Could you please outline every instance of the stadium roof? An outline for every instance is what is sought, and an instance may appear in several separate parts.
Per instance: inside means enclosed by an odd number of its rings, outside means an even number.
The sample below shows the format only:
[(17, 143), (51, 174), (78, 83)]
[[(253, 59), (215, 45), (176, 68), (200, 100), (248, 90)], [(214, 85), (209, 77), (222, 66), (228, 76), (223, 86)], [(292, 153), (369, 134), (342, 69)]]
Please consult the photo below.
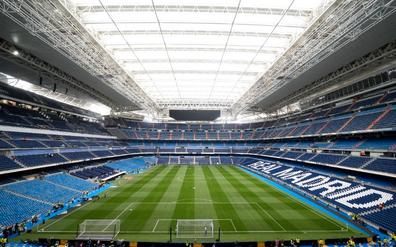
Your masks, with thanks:
[[(169, 109), (202, 110), (221, 110), (224, 117), (235, 118), (242, 115), (270, 113), (299, 102), (305, 88), (315, 89), (319, 79), (362, 57), (393, 40), (396, 34), (390, 31), (396, 22), (395, 0), (278, 0), (274, 1), (244, 0), (127, 0), (25, 0), (2, 0), (0, 4), (0, 35), (3, 39), (0, 46), (0, 63), (5, 73), (34, 83), (43, 75), (43, 81), (57, 86), (58, 91), (70, 88), (110, 107), (116, 112), (138, 111), (156, 119), (165, 118)], [(19, 56), (13, 53), (19, 48)]]
[(71, 0), (65, 5), (68, 9), (114, 58), (129, 75), (160, 108), (183, 109), (221, 109), (230, 108), (288, 48), (298, 36), (308, 28), (310, 24), (332, 1), (320, 0), (281, 0), (273, 1), (251, 0), (208, 0), (204, 1), (180, 0)]

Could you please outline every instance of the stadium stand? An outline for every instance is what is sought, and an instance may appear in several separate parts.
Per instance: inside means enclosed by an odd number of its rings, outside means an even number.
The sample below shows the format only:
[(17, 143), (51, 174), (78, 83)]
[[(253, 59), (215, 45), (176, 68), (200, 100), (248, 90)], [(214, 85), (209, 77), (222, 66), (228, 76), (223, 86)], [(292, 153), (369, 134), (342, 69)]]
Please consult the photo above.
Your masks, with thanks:
[(9, 226), (22, 221), (29, 220), (35, 215), (44, 214), (53, 209), (54, 204), (59, 203), (65, 203), (75, 198), (83, 196), (83, 192), (91, 191), (97, 188), (98, 184), (87, 181), (62, 172), (60, 173), (56, 173), (29, 180), (25, 180), (21, 181), (4, 184), (0, 186), (0, 227)]
[[(137, 157), (135, 158), (126, 159), (115, 161), (113, 161), (106, 164), (106, 166), (110, 167), (116, 170), (119, 170), (124, 171), (130, 173), (137, 173), (139, 170), (147, 168), (147, 166), (153, 165), (155, 160), (152, 160), (152, 159), (148, 157), (144, 157), (140, 158), (141, 157)], [(163, 162), (161, 162), (161, 164), (166, 164)], [(161, 161), (163, 161), (162, 158)]]
[[(62, 214), (89, 201), (96, 205), (79, 218), (68, 226), (56, 228), (58, 220), (52, 221), (55, 231), (45, 232), (46, 227), (33, 228), (32, 236), (40, 240), (62, 235), (62, 241), (54, 240), (55, 245), (70, 246), (66, 238), (78, 238), (94, 231), (85, 231), (86, 222), (75, 223), (85, 217), (93, 218), (100, 205), (109, 202), (123, 206), (111, 208), (115, 214), (97, 215), (111, 222), (112, 244), (118, 244), (117, 234), (124, 238), (136, 237), (155, 242), (169, 236), (168, 244), (183, 244), (183, 227), (200, 223), (176, 212), (181, 207), (191, 207), (192, 216), (210, 203), (213, 210), (201, 219), (205, 227), (205, 238), (193, 237), (194, 246), (221, 245), (221, 239), (227, 240), (229, 245), (239, 244), (239, 239), (230, 237), (233, 233), (244, 240), (273, 238), (282, 239), (279, 245), (306, 246), (282, 241), (288, 236), (307, 238), (319, 234), (341, 237), (352, 231), (362, 237), (365, 246), (372, 228), (378, 233), (396, 232), (396, 35), (394, 31), (396, 20), (395, 1), (288, 1), (228, 1), (196, 3), (198, 1), (166, 1), (148, 4), (138, 1), (122, 1), (121, 5), (107, 1), (38, 1), (26, 0), (16, 4), (3, 0), (0, 18), (0, 229), (15, 228), (18, 223), (31, 221), (32, 217), (44, 216), (45, 221), (58, 215), (50, 213), (64, 206)], [(323, 206), (325, 211), (336, 218), (334, 223), (323, 217), (323, 227), (309, 206), (306, 216), (307, 230), (297, 227), (298, 221), (288, 223), (294, 210), (299, 217), (305, 215), (296, 207), (298, 200)], [(292, 195), (298, 194), (296, 201), (275, 200), (254, 194), (261, 189), (256, 180), (249, 180), (243, 170)], [(143, 204), (145, 212), (126, 228), (125, 213), (135, 214)], [(241, 211), (253, 219), (234, 220), (220, 212), (226, 209), (236, 216)], [(157, 215), (155, 209), (168, 205), (174, 215)], [(350, 215), (361, 217), (368, 228), (358, 222), (349, 228)], [(108, 188), (119, 189), (120, 193), (107, 199), (107, 193), (99, 194)], [(276, 244), (264, 241), (246, 245), (271, 246)], [(142, 192), (145, 198), (133, 199), (141, 188), (150, 189)], [(135, 239), (126, 246), (147, 245)], [(148, 173), (139, 175), (140, 180), (130, 178), (152, 167)], [(277, 193), (264, 191), (262, 195), (275, 198)], [(154, 224), (143, 222), (151, 213)], [(4, 245), (7, 233), (0, 236), (0, 246)], [(158, 200), (169, 196), (173, 197), (163, 204)], [(107, 224), (96, 237), (111, 228)], [(263, 216), (258, 225), (255, 216)], [(316, 239), (313, 245), (324, 245)], [(212, 229), (207, 237), (207, 225)], [(125, 192), (130, 194), (118, 200)]]
[(47, 212), (52, 206), (46, 203), (21, 196), (15, 194), (11, 192), (6, 191), (0, 188), (0, 226), (9, 226), (14, 224), (31, 218), (33, 215)]
[(33, 180), (27, 180), (10, 184), (3, 186), (3, 189), (22, 195), (39, 200), (44, 202), (51, 203), (62, 203), (66, 202), (71, 199), (81, 195), (81, 191), (79, 191), (50, 183), (44, 180), (35, 179)]
[(80, 169), (76, 171), (72, 171), (71, 174), (80, 178), (85, 179), (100, 179), (108, 177), (117, 173), (117, 171), (110, 167), (106, 166), (95, 166), (97, 167), (93, 167)]
[[(1, 123), (21, 127), (28, 127), (35, 123), (36, 132), (22, 131), (24, 129), (0, 131), (0, 145), (1, 155), (0, 172), (9, 172), (30, 169), (46, 166), (55, 166), (100, 160), (104, 158), (125, 157), (129, 159), (108, 162), (104, 165), (71, 170), (74, 177), (62, 172), (39, 179), (13, 183), (2, 186), (0, 192), (13, 197), (5, 203), (4, 208), (10, 207), (9, 203), (15, 200), (17, 205), (24, 205), (33, 200), (32, 207), (14, 217), (5, 214), (2, 226), (17, 222), (41, 212), (45, 212), (53, 203), (64, 202), (76, 197), (81, 197), (83, 191), (94, 189), (97, 185), (84, 179), (96, 180), (111, 176), (120, 171), (135, 173), (149, 165), (156, 164), (247, 164), (250, 160), (228, 155), (241, 155), (248, 154), (334, 167), (357, 170), (363, 172), (391, 176), (396, 175), (396, 160), (393, 156), (396, 150), (395, 138), (380, 133), (392, 133), (396, 128), (396, 123), (393, 119), (396, 111), (395, 100), (396, 92), (375, 94), (371, 99), (357, 100), (344, 106), (319, 107), (291, 116), (263, 122), (244, 124), (190, 124), (148, 123), (116, 118), (117, 127), (103, 127), (100, 121), (89, 122), (73, 115), (65, 116), (55, 112), (48, 114), (14, 106), (5, 106), (0, 109), (4, 114), (0, 115)], [(144, 157), (130, 158), (129, 156), (143, 153), (160, 155), (157, 158)], [(367, 214), (367, 220), (374, 221), (375, 213), (356, 210), (354, 212)], [(358, 135), (360, 132), (381, 135), (381, 139), (372, 135)], [(383, 227), (393, 227), (392, 223), (384, 221)], [(42, 130), (56, 131), (42, 133)], [(385, 211), (393, 212), (391, 207)]]
[[(311, 170), (297, 166), (292, 166), (287, 164), (279, 163), (275, 164), (277, 168), (274, 170), (274, 163), (270, 161), (246, 157), (233, 160), (235, 163), (241, 165), (259, 173), (259, 174), (267, 176), (274, 180), (300, 190), (304, 193), (312, 196), (314, 200), (322, 199), (336, 208), (340, 208), (346, 212), (357, 214), (377, 225), (395, 231), (396, 214), (393, 213), (396, 205), (396, 200), (395, 193), (389, 190), (376, 188), (363, 183), (348, 181), (344, 181), (331, 175)], [(329, 178), (328, 183), (340, 184), (336, 189), (329, 189), (324, 186), (314, 184), (315, 179), (309, 180), (316, 176), (325, 176)], [(304, 173), (308, 175), (302, 179), (293, 179), (295, 175), (286, 175), (290, 172), (286, 169), (291, 169), (295, 172), (300, 171), (300, 175)], [(283, 169), (287, 173), (280, 173)], [(385, 205), (382, 209), (378, 206)], [(267, 170), (270, 172), (261, 173)], [(307, 183), (303, 182), (307, 179)], [(387, 220), (383, 219), (387, 216)]]
[(97, 185), (97, 184), (84, 180), (83, 180), (62, 172), (58, 173), (57, 173), (45, 176), (45, 178), (44, 179), (53, 183), (71, 188), (75, 190), (84, 191), (88, 191), (93, 189), (98, 186)]

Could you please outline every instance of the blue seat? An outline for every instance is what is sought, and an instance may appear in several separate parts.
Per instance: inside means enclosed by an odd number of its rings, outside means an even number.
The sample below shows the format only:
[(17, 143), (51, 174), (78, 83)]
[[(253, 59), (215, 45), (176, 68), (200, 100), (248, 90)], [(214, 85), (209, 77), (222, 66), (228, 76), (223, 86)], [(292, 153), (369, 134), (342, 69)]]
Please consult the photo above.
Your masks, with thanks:
[(14, 183), (5, 185), (4, 189), (8, 190), (34, 198), (42, 201), (52, 203), (56, 203), (60, 202), (63, 203), (68, 201), (72, 198), (80, 196), (82, 193), (79, 191), (74, 190), (65, 188), (48, 182), (44, 180), (35, 179), (33, 180), (26, 180), (19, 182)]

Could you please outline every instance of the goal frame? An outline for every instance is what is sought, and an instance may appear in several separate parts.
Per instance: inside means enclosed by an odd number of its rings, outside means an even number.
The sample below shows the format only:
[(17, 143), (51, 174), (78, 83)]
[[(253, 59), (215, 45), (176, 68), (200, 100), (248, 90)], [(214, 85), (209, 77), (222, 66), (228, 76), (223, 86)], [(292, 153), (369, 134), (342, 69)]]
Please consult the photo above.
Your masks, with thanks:
[(185, 238), (189, 239), (194, 238), (194, 239), (207, 238), (213, 238), (214, 236), (214, 226), (213, 219), (178, 219), (176, 223), (176, 237), (179, 238)]
[(120, 227), (121, 221), (118, 219), (106, 219), (108, 220), (100, 219), (87, 219), (78, 225), (76, 240), (114, 240), (120, 232)]

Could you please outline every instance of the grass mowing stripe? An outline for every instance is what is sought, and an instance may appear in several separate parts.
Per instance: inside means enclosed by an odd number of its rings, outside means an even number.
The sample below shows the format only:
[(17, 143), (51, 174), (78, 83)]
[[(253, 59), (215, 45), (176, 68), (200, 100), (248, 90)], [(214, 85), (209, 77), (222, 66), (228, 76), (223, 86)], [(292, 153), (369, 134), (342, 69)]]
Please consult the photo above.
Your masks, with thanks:
[[(300, 205), (278, 189), (269, 185), (233, 166), (224, 167), (229, 173), (233, 174), (234, 178), (228, 175), (226, 179), (217, 166), (177, 166), (178, 169), (174, 178), (163, 183), (170, 184), (162, 196), (139, 204), (139, 210), (149, 210), (153, 212), (149, 218), (140, 219), (146, 223), (141, 229), (134, 229), (134, 222), (136, 218), (133, 213), (140, 214), (136, 210), (129, 212), (128, 205), (144, 200), (149, 194), (154, 193), (158, 184), (162, 182), (173, 166), (158, 166), (141, 175), (127, 175), (113, 183), (119, 187), (110, 189), (108, 198), (93, 202), (56, 224), (60, 229), (51, 228), (44, 232), (24, 233), (18, 240), (35, 239), (42, 237), (67, 239), (75, 237), (76, 227), (79, 222), (93, 217), (85, 218), (80, 216), (83, 212), (90, 211), (99, 217), (113, 211), (115, 216), (120, 215), (121, 221), (125, 223), (121, 228), (118, 238), (135, 241), (164, 242), (169, 240), (169, 224), (175, 225), (172, 219), (201, 218), (206, 215), (218, 214), (218, 218), (225, 219), (221, 237), (221, 241), (250, 241), (299, 238), (303, 239), (324, 238), (335, 238), (365, 235), (352, 229), (347, 231), (333, 230), (326, 230), (317, 226), (317, 224), (328, 224), (324, 219), (319, 217)], [(289, 225), (283, 225), (290, 231), (284, 232), (268, 226), (264, 221), (268, 219), (256, 212), (259, 208), (256, 201), (251, 201), (239, 193), (228, 180), (237, 180), (245, 185), (261, 199), (266, 201), (280, 214), (285, 215), (304, 227), (293, 230)], [(228, 224), (225, 220), (232, 219), (238, 231), (227, 231)], [(206, 205), (206, 207), (198, 208), (197, 204)], [(306, 221), (297, 217), (307, 217)], [(154, 205), (151, 210), (147, 205)], [(230, 209), (221, 206), (228, 205)], [(158, 223), (153, 233), (154, 226)], [(282, 201), (277, 200), (280, 196)], [(283, 200), (286, 205), (282, 206)], [(179, 203), (174, 202), (179, 199)], [(128, 229), (124, 229), (126, 224)], [(245, 226), (245, 230), (241, 229)]]
[[(156, 204), (141, 204), (137, 203), (138, 204), (133, 212), (127, 217), (127, 221), (134, 223), (130, 227), (134, 230), (144, 230), (144, 226), (146, 222), (146, 220), (150, 218), (154, 211)], [(141, 202), (156, 202), (161, 201), (162, 196), (163, 196), (170, 185), (170, 183), (176, 175), (177, 167), (171, 167), (154, 188), (146, 196)], [(125, 231), (128, 228), (128, 227), (125, 227)]]
[(158, 177), (158, 173), (162, 173), (165, 167), (157, 166), (145, 173), (136, 175), (140, 177), (134, 178), (131, 182), (126, 179), (126, 184), (121, 184), (116, 190), (111, 193), (111, 195), (106, 198), (99, 201), (98, 203), (102, 204), (106, 204), (106, 205), (110, 203), (119, 204), (123, 199), (128, 201), (129, 197), (139, 191), (151, 186), (155, 181)]
[[(326, 225), (326, 227), (337, 227), (334, 229), (342, 229), (346, 227), (347, 226), (345, 226), (329, 216), (323, 213), (319, 212), (315, 209), (308, 205), (300, 201), (287, 193), (281, 191), (277, 188), (273, 187), (250, 175), (243, 171), (239, 168), (235, 167), (233, 167), (234, 170), (239, 172), (242, 176), (251, 181), (257, 185), (261, 184), (265, 184), (266, 186), (271, 188), (277, 192), (277, 198), (284, 198), (284, 200), (288, 200), (290, 202), (294, 202), (294, 207), (295, 211), (304, 211), (306, 215), (307, 218), (311, 218), (315, 219), (317, 215), (318, 216), (323, 219), (326, 221), (324, 222), (331, 223)], [(320, 224), (323, 228), (324, 224), (325, 223), (321, 222), (320, 223)], [(313, 221), (311, 221), (311, 224), (315, 224), (318, 225)], [(308, 213), (312, 215), (310, 215), (306, 214)], [(284, 202), (285, 204), (288, 202)]]
[(159, 172), (160, 173), (161, 172), (166, 168), (161, 166), (157, 166), (153, 168), (148, 170), (147, 172), (136, 175), (135, 175), (133, 180), (131, 181), (126, 181), (127, 185), (122, 184), (118, 187), (120, 188), (109, 197), (105, 200), (110, 201), (112, 200), (110, 199), (120, 194), (127, 192), (130, 192), (131, 187), (133, 186), (135, 191), (142, 186), (144, 186), (150, 179), (150, 181), (156, 178)]
[[(218, 218), (213, 204), (207, 199), (211, 197), (210, 196), (209, 189), (203, 173), (203, 167), (201, 166), (196, 166), (195, 173), (195, 194), (196, 202), (205, 202), (203, 203), (196, 203), (195, 206), (195, 214), (196, 218), (205, 219), (216, 219)], [(215, 225), (218, 222), (214, 222)]]
[[(256, 210), (266, 218), (269, 217), (280, 229), (286, 231), (285, 227), (273, 217), (272, 213), (276, 212), (276, 210), (273, 210), (265, 201), (260, 199), (257, 195), (250, 190), (250, 188), (243, 183), (231, 173), (229, 171), (233, 168), (229, 169), (225, 169), (224, 167), (220, 167), (219, 170), (227, 179), (237, 190), (240, 194), (249, 199), (249, 201), (256, 202), (259, 207), (259, 209), (263, 209), (261, 210)], [(278, 214), (276, 215), (277, 219), (279, 217), (283, 218), (283, 216)], [(265, 204), (265, 209), (264, 207), (260, 204)], [(269, 208), (271, 213), (267, 212), (269, 211), (269, 210), (268, 211)]]
[(140, 189), (150, 181), (156, 176), (158, 171), (162, 171), (164, 168), (160, 167), (156, 167), (150, 171), (152, 172), (147, 173), (134, 183), (129, 184), (121, 189), (116, 191), (113, 190), (111, 195), (98, 201), (89, 202), (89, 205), (85, 206), (83, 209), (79, 208), (74, 209), (73, 214), (67, 214), (61, 217), (62, 220), (54, 219), (55, 223), (52, 224), (50, 220), (51, 227), (46, 227), (46, 225), (42, 225), (39, 230), (45, 227), (47, 231), (55, 230), (59, 231), (72, 228), (73, 229), (80, 223), (85, 219), (96, 219), (100, 218), (104, 219), (108, 215), (113, 213), (114, 211), (109, 209), (108, 204), (111, 203), (117, 204), (117, 206), (124, 204), (118, 197), (126, 191), (134, 193)]
[(236, 206), (240, 208), (238, 212), (243, 215), (245, 219), (247, 227), (251, 230), (271, 230), (284, 231), (284, 229), (277, 224), (267, 213), (257, 206), (257, 198), (253, 198), (245, 194), (245, 190), (239, 187), (238, 186), (230, 175), (224, 172), (224, 169), (231, 169), (231, 166), (226, 167), (222, 167), (218, 166), (215, 171), (217, 177), (223, 178), (223, 183), (224, 188), (227, 188), (229, 197), (232, 198), (231, 202), (239, 202), (244, 204), (237, 204)]
[(284, 227), (289, 231), (298, 230), (307, 230), (307, 226), (312, 227), (309, 229), (324, 229), (329, 230), (336, 229), (333, 224), (329, 224), (318, 219), (318, 217), (310, 212), (300, 205), (272, 187), (268, 187), (268, 185), (233, 166), (232, 169), (228, 169), (229, 173), (234, 175), (234, 179), (243, 182), (247, 188), (259, 198), (261, 199), (258, 205), (268, 212)]
[[(178, 203), (181, 202), (195, 202), (195, 193), (193, 188), (194, 186), (194, 181), (195, 167), (193, 166), (186, 166), (186, 172), (180, 191), (179, 195), (173, 214), (171, 218), (174, 219), (194, 219), (195, 217), (195, 208), (194, 203), (188, 204)], [(175, 224), (171, 227), (175, 228)]]
[(210, 196), (213, 201), (228, 202), (224, 204), (214, 204), (214, 207), (219, 218), (230, 218), (230, 215), (232, 215), (232, 219), (236, 226), (237, 230), (247, 230), (247, 229), (243, 221), (239, 216), (239, 213), (235, 209), (232, 204), (229, 200), (226, 194), (223, 190), (221, 186), (215, 178), (214, 174), (208, 166), (208, 169), (204, 169), (203, 172), (205, 176), (209, 189)]
[(155, 202), (156, 206), (153, 210), (151, 217), (146, 220), (145, 229), (151, 229), (152, 232), (168, 230), (170, 222), (159, 222), (161, 219), (166, 218), (165, 215), (169, 215), (173, 212), (176, 205), (175, 202), (179, 196), (182, 183), (182, 178), (185, 176), (186, 170), (185, 168), (176, 167), (178, 168), (172, 181), (170, 181), (169, 186), (167, 190), (164, 194), (159, 202)]

